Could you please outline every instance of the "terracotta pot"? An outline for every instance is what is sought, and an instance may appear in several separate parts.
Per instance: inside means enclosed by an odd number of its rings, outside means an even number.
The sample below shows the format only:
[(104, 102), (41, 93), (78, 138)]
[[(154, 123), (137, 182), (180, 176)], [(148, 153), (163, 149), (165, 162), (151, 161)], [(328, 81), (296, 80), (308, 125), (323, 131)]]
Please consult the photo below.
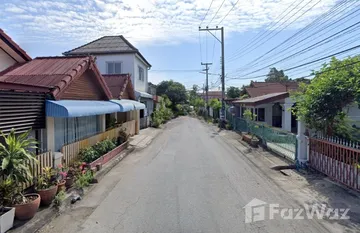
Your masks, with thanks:
[(53, 199), (55, 198), (58, 188), (58, 186), (57, 185), (50, 187), (51, 188), (41, 190), (37, 190), (37, 193), (40, 195), (41, 199), (41, 204), (46, 206), (51, 204)]
[(66, 178), (65, 181), (66, 181), (65, 185), (67, 189), (71, 188), (74, 182), (74, 178)]
[(65, 191), (66, 190), (65, 183), (66, 185), (66, 180), (63, 180), (59, 182), (57, 186), (58, 186), (57, 192), (58, 194), (61, 190)]
[(41, 198), (39, 194), (33, 193), (31, 194), (27, 194), (23, 196), (27, 197), (32, 196), (36, 196), (37, 198), (29, 203), (23, 204), (14, 205), (15, 209), (15, 217), (20, 220), (27, 220), (33, 218), (37, 211), (40, 205), (40, 202)]

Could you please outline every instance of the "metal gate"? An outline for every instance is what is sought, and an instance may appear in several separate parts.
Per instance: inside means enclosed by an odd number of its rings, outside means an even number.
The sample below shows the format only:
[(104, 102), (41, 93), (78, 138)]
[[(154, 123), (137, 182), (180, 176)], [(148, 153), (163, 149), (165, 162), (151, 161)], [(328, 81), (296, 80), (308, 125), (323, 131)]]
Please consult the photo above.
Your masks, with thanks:
[(297, 147), (297, 140), (295, 134), (271, 127), (267, 126), (267, 125), (251, 121), (247, 121), (242, 118), (234, 118), (234, 130), (242, 132), (249, 132), (257, 136), (267, 148), (282, 156), (283, 156), (293, 161), (295, 161), (297, 157), (296, 155)]
[(324, 139), (314, 138), (309, 138), (309, 164), (312, 168), (345, 185), (356, 190), (360, 190), (360, 150)]

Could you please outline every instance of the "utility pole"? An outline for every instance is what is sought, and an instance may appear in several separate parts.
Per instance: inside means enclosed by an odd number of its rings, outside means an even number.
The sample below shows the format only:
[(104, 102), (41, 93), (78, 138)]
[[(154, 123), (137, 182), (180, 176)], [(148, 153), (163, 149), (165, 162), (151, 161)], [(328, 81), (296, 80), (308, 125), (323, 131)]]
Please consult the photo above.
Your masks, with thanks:
[(206, 71), (206, 82), (205, 86), (206, 96), (206, 104), (207, 114), (209, 114), (209, 109), (208, 94), (208, 77), (209, 65), (212, 65), (212, 63), (202, 63), (201, 61), (201, 65), (205, 65), (206, 68), (202, 70), (205, 71)]
[[(222, 89), (221, 87), (222, 93), (222, 103), (220, 119), (223, 120), (225, 120), (225, 65), (224, 46), (224, 27), (218, 28), (216, 25), (216, 28), (209, 28), (207, 27), (203, 29), (200, 27), (199, 26), (199, 31), (206, 31), (210, 33), (215, 39), (221, 43), (221, 62), (222, 68), (221, 77)], [(211, 31), (216, 31), (219, 30), (221, 31), (221, 40), (216, 37)]]

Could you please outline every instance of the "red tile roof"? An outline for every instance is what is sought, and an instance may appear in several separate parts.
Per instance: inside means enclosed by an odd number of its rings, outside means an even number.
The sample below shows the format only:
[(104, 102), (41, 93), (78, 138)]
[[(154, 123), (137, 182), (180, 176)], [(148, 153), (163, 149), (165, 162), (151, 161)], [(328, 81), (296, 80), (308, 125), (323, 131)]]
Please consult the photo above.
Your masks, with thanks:
[(255, 97), (268, 94), (275, 93), (286, 92), (292, 90), (296, 90), (298, 87), (298, 83), (296, 82), (276, 83), (258, 82), (252, 82), (250, 87), (245, 88), (250, 97)]
[(15, 51), (22, 57), (23, 57), (25, 61), (30, 61), (32, 59), (17, 43), (13, 41), (11, 37), (6, 34), (1, 28), (0, 30), (0, 39), (3, 39), (5, 43), (6, 43)]
[(103, 75), (105, 82), (109, 89), (112, 94), (112, 97), (118, 99), (122, 99), (123, 95), (128, 87), (131, 90), (129, 96), (131, 99), (135, 100), (135, 96), (133, 86), (131, 80), (131, 78), (129, 74), (118, 74), (116, 75)]
[(57, 100), (59, 96), (68, 85), (75, 79), (83, 74), (86, 70), (90, 69), (93, 71), (105, 93), (110, 100), (111, 94), (95, 64), (93, 57), (87, 56), (73, 56), (71, 57), (40, 57), (32, 60), (19, 66), (18, 65), (1, 76), (0, 77), (0, 82), (18, 84), (25, 84), (40, 87), (46, 87), (49, 89)]
[[(208, 91), (209, 100), (211, 98), (217, 98), (221, 99), (222, 97), (222, 92), (220, 91)], [(200, 97), (204, 97), (205, 99), (206, 93), (200, 93), (200, 95), (199, 93)]]

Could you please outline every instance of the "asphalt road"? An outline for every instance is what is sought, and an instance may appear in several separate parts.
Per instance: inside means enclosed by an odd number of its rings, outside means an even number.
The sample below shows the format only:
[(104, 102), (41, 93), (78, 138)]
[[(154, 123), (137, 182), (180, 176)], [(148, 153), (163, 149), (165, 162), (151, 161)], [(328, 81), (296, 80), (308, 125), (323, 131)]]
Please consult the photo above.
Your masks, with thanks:
[(52, 232), (82, 232), (86, 233), (113, 232), (139, 233), (146, 232), (161, 233), (182, 232), (187, 233), (204, 232), (208, 233), (253, 232), (307, 232), (329, 232), (316, 220), (282, 220), (279, 214), (275, 214), (275, 219), (269, 220), (268, 207), (266, 207), (265, 216), (266, 220), (249, 223), (245, 223), (245, 211), (244, 206), (254, 198), (270, 203), (278, 204), (282, 207), (297, 207), (294, 200), (283, 190), (279, 188), (263, 173), (258, 170), (238, 151), (229, 145), (218, 134), (203, 123), (196, 119), (188, 117), (181, 117), (171, 122), (163, 132), (146, 148), (134, 155), (130, 155), (106, 176), (90, 196), (82, 201), (82, 211), (70, 213), (54, 221), (47, 231)]

